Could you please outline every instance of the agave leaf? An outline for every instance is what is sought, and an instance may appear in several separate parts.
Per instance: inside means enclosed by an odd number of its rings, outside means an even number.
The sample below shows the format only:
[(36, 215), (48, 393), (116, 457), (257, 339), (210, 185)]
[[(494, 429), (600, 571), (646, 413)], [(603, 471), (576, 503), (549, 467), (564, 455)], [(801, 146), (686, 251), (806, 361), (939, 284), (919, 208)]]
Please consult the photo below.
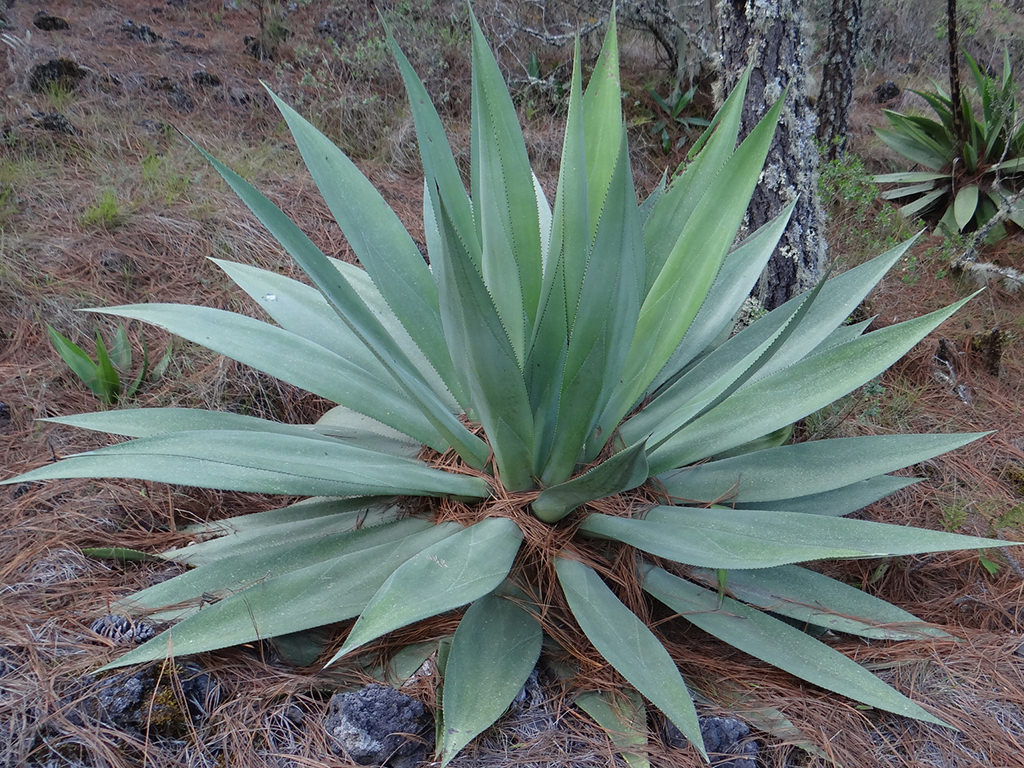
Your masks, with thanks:
[(646, 231), (646, 226), (654, 207), (665, 192), (667, 187), (668, 173), (667, 169), (664, 170), (658, 183), (650, 193), (639, 206), (640, 215), (641, 221), (644, 225)]
[(389, 543), (336, 556), (303, 568), (290, 568), (282, 574), (261, 579), (244, 589), (198, 611), (156, 637), (105, 666), (102, 671), (161, 658), (197, 653), (296, 632), (345, 620), (357, 616), (385, 579), (417, 552), (452, 536), (451, 526), (430, 526), (395, 543)]
[(898, 183), (931, 181), (950, 178), (950, 173), (918, 172), (896, 172), (898, 173), (882, 174), (871, 176), (872, 183)]
[(888, 475), (880, 475), (829, 491), (783, 499), (770, 501), (738, 503), (737, 507), (755, 509), (778, 509), (786, 511), (833, 516), (843, 516), (863, 508), (901, 489), (920, 482), (920, 478), (895, 477)]
[(568, 111), (554, 211), (540, 306), (525, 370), (531, 401), (535, 415), (537, 444), (534, 451), (534, 469), (538, 476), (547, 462), (559, 406), (569, 330), (574, 323), (587, 259), (590, 252), (591, 234), (582, 109), (582, 93), (579, 45), (578, 40), (574, 50), (574, 65), (570, 89)]
[(439, 286), (444, 330), (454, 349), (459, 350), (464, 364), (460, 369), (476, 415), (484, 427), (504, 484), (509, 490), (521, 490), (532, 486), (534, 426), (526, 384), (513, 347), (483, 280), (470, 258), (442, 199), (440, 203), (442, 217), (438, 222), (442, 258), (433, 261)]
[[(679, 409), (710, 388), (785, 325), (804, 303), (806, 291), (764, 316), (724, 343), (686, 371), (676, 382), (657, 393), (654, 400), (620, 426), (621, 435), (627, 444), (637, 441), (671, 418)], [(758, 373), (758, 378), (796, 362), (829, 338), (880, 279), (913, 243), (912, 239), (873, 259), (825, 282), (817, 300), (807, 310), (807, 314), (795, 333)]]
[(373, 596), (360, 616), (342, 647), (328, 663), (332, 664), (355, 649), (395, 629), (453, 609), (474, 601), (495, 589), (506, 577), (524, 536), (513, 521), (507, 518), (488, 518), (420, 551), (395, 571)]
[(393, 379), (381, 379), (349, 360), (316, 343), (279, 328), (242, 315), (207, 307), (169, 304), (146, 304), (96, 310), (103, 313), (139, 319), (211, 349), (301, 388), (350, 407), (390, 426), (437, 450), (448, 446), (435, 427), (395, 384)]
[(623, 135), (615, 169), (587, 263), (574, 325), (571, 330), (561, 384), (561, 392), (549, 459), (541, 477), (545, 483), (557, 483), (571, 476), (586, 440), (617, 383), (637, 324), (644, 259), (639, 220), (626, 143)]
[(697, 205), (709, 192), (709, 185), (697, 180), (715, 178), (735, 152), (745, 94), (750, 72), (748, 67), (704, 134), (691, 151), (697, 154), (681, 173), (671, 181), (666, 191), (658, 197), (645, 223), (644, 238), (647, 260), (645, 294), (649, 293), (655, 280), (662, 271), (679, 238), (681, 227), (693, 216)]
[(795, 199), (776, 217), (749, 236), (727, 256), (691, 326), (668, 362), (652, 383), (650, 389), (655, 390), (677, 375), (691, 361), (710, 346), (715, 339), (731, 330), (736, 315), (769, 260), (789, 222), (790, 217), (796, 204)]
[(684, 618), (705, 631), (739, 649), (809, 682), (870, 706), (946, 727), (952, 727), (880, 680), (855, 662), (799, 630), (760, 611), (674, 576), (661, 569), (647, 565), (643, 579), (644, 589)]
[(948, 194), (950, 190), (946, 185), (923, 196), (911, 203), (905, 205), (900, 208), (901, 215), (907, 218), (913, 217), (914, 215), (927, 209)]
[(585, 691), (576, 696), (573, 703), (582, 709), (606, 732), (620, 754), (630, 768), (650, 768), (650, 762), (646, 756), (647, 738), (646, 708), (640, 695), (634, 691), (626, 690), (615, 696), (607, 692)]
[(342, 406), (336, 406), (325, 413), (312, 428), (314, 433), (328, 437), (351, 442), (367, 449), (415, 459), (422, 447), (418, 442), (395, 430), (362, 414)]
[(685, 426), (716, 407), (758, 374), (773, 357), (777, 355), (804, 319), (825, 285), (828, 277), (827, 273), (814, 288), (806, 294), (791, 318), (760, 346), (724, 375), (714, 385), (694, 399), (687, 407), (682, 408), (651, 435), (651, 448), (655, 449), (668, 440)]
[(974, 173), (978, 170), (979, 159), (977, 150), (975, 144), (970, 142), (964, 143), (963, 159), (964, 157), (964, 166), (968, 173)]
[(160, 562), (160, 558), (139, 550), (121, 547), (89, 547), (81, 549), (82, 554), (86, 556), (100, 559), (110, 559), (121, 563), (132, 562)]
[(455, 475), (432, 469), (415, 460), (371, 451), (337, 441), (329, 442), (318, 437), (231, 430), (199, 430), (155, 435), (75, 455), (2, 482), (0, 484), (41, 479), (88, 477), (122, 477), (211, 488), (278, 494), (335, 496), (395, 494), (468, 496), (481, 499), (489, 494), (485, 481), (465, 475)]
[[(900, 640), (930, 637), (949, 638), (948, 633), (885, 601), (837, 580), (800, 566), (789, 565), (753, 570), (731, 570), (727, 572), (727, 588), (732, 597), (767, 611), (828, 629), (875, 639)], [(705, 569), (693, 569), (692, 576), (713, 589), (717, 586), (716, 572)]]
[(912, 92), (922, 97), (931, 107), (939, 118), (944, 128), (951, 133), (953, 129), (952, 120), (951, 101), (943, 96), (925, 91), (913, 90)]
[(1013, 173), (1014, 172), (1024, 171), (1024, 157), (1018, 157), (1002, 161), (991, 166), (989, 170), (991, 172), (1000, 171)]
[(441, 121), (421, 81), (385, 24), (387, 39), (405, 85), (415, 126), (419, 150), (423, 166), (426, 187), (425, 204), (430, 206), (434, 221), (440, 221), (441, 215), (439, 206), (440, 200), (444, 201), (455, 229), (464, 239), (463, 245), (476, 266), (480, 269), (481, 249), (471, 204), (464, 187)]
[(332, 632), (322, 627), (318, 627), (307, 630), (275, 636), (269, 639), (269, 643), (277, 653), (287, 664), (297, 667), (311, 666), (333, 640)]
[[(383, 525), (358, 527), (359, 515), (341, 513), (316, 521), (316, 526), (303, 521), (290, 525), (283, 524), (274, 537), (250, 538), (235, 542), (235, 547), (227, 547), (206, 563), (127, 597), (116, 605), (129, 612), (158, 610), (159, 618), (172, 618), (193, 613), (202, 601), (208, 602), (244, 589), (260, 581), (379, 546), (395, 546), (406, 537), (430, 530), (429, 521), (417, 518), (402, 519)], [(164, 553), (161, 557), (188, 564), (191, 557), (190, 546)], [(453, 525), (445, 528), (449, 535), (459, 529)], [(289, 534), (283, 539), (279, 538), (281, 530)]]
[[(387, 369), (346, 324), (338, 322), (338, 316), (321, 293), (313, 287), (270, 271), (235, 262), (211, 259), (282, 328), (323, 346), (387, 381), (390, 376)], [(409, 335), (366, 273), (353, 265), (331, 260), (332, 264), (341, 271), (344, 278), (357, 292), (433, 390), (452, 412), (459, 410), (447, 387), (420, 349)]]
[(951, 161), (951, 155), (953, 151), (952, 137), (942, 124), (925, 116), (894, 114), (887, 116), (896, 129), (917, 142), (923, 147), (930, 148), (946, 157), (947, 163)]
[(375, 497), (337, 500), (320, 508), (305, 506), (293, 511), (292, 516), (269, 523), (265, 518), (262, 525), (251, 526), (238, 531), (231, 530), (212, 539), (165, 552), (160, 557), (196, 567), (212, 564), (226, 557), (249, 556), (280, 545), (284, 541), (310, 540), (329, 535), (380, 527), (402, 518), (402, 509), (394, 503), (379, 503)]
[(716, 408), (685, 427), (662, 446), (648, 456), (652, 473), (658, 474), (716, 454), (792, 423), (845, 395), (886, 369), (967, 301), (968, 297), (944, 309), (867, 334), (847, 343), (808, 357), (788, 367), (745, 386)]
[(924, 461), (983, 437), (988, 433), (879, 435), (813, 441), (777, 447), (662, 473), (658, 479), (664, 489), (675, 499), (697, 502), (765, 502), (793, 496), (795, 491), (808, 495), (826, 492)]
[(975, 213), (978, 203), (979, 189), (976, 183), (962, 187), (957, 193), (953, 203), (954, 216), (958, 229), (961, 231), (969, 224)]
[(940, 171), (947, 162), (945, 154), (940, 148), (913, 133), (906, 132), (901, 129), (894, 130), (874, 128), (876, 135), (887, 145), (901, 155), (916, 163), (934, 171)]
[[(889, 200), (893, 200), (918, 194), (930, 191), (936, 188), (935, 182), (922, 182), (884, 191), (880, 195), (882, 199)], [(947, 175), (946, 179), (950, 178)]]
[(549, 487), (542, 491), (532, 505), (533, 513), (540, 519), (549, 523), (556, 522), (583, 503), (630, 490), (643, 484), (649, 476), (644, 442), (640, 442), (617, 453), (607, 460), (571, 480)]
[[(298, 522), (350, 512), (359, 512), (378, 507), (387, 507), (394, 497), (382, 497), (345, 498), (327, 497), (311, 497), (283, 507), (214, 520), (182, 527), (180, 530), (186, 533), (219, 535), (238, 533), (291, 522)], [(368, 515), (365, 519), (357, 518), (355, 528), (376, 524)]]
[[(781, 98), (751, 132), (717, 175), (706, 183), (707, 191), (683, 226), (675, 243), (641, 307), (634, 338), (624, 365), (622, 381), (600, 420), (599, 427), (606, 440), (623, 417), (643, 394), (675, 350), (698, 311), (733, 241), (764, 163), (783, 102)], [(597, 440), (590, 454), (595, 455), (600, 446)]]
[(267, 89), (288, 125), (307, 167), (324, 199), (362, 266), (370, 276), (391, 310), (449, 387), (457, 386), (452, 364), (441, 330), (436, 286), (416, 245), (396, 215), (373, 186), (344, 153), (293, 109)]
[(883, 557), (1010, 545), (1001, 541), (854, 519), (768, 510), (656, 506), (648, 511), (644, 519), (630, 519), (591, 513), (579, 528), (582, 532), (627, 543), (651, 554), (689, 565), (715, 569), (760, 568), (822, 559)]
[(495, 722), (509, 706), (535, 667), (540, 653), (543, 633), (536, 620), (515, 603), (491, 593), (475, 601), (465, 613), (453, 638), (445, 670), (443, 696), (443, 743), (441, 753), (443, 768), (471, 740)]
[(527, 342), (532, 331), (540, 299), (542, 256), (537, 202), (532, 174), (516, 112), (499, 68), (472, 13), (472, 130), (473, 134), (472, 193), (476, 222), (481, 244), (481, 273), (520, 365), (525, 358)]
[[(317, 434), (308, 426), (287, 424), (231, 412), (169, 407), (165, 408), (138, 408), (84, 413), (61, 417), (53, 417), (40, 420), (129, 437), (146, 437), (179, 432), (203, 430), (224, 430), (264, 432), (316, 438)], [(326, 442), (332, 438), (322, 437)]]
[[(308, 275), (339, 316), (388, 370), (392, 375), (390, 381), (410, 402), (408, 406), (420, 412), (444, 441), (420, 441), (442, 451), (450, 444), (471, 467), (482, 468), (489, 453), (486, 444), (467, 430), (429, 386), (374, 313), (370, 310), (354, 288), (342, 276), (332, 263), (289, 218), (246, 181), (201, 149), (205, 157)], [(371, 406), (344, 403), (364, 412)], [(390, 424), (403, 431), (402, 425)], [(370, 395), (370, 403), (377, 399)], [(366, 414), (378, 418), (372, 412)], [(388, 419), (377, 419), (388, 423)]]
[[(689, 369), (670, 386), (655, 394), (655, 399), (627, 421), (620, 429), (623, 439), (628, 443), (639, 439), (672, 419), (685, 407), (696, 400), (702, 392), (713, 391), (730, 372), (742, 367), (744, 358), (757, 357), (757, 350), (770, 342), (805, 303), (806, 292), (761, 318), (713, 351)], [(909, 245), (904, 243), (879, 257), (825, 282), (817, 301), (807, 308), (807, 315), (797, 330), (755, 375), (756, 380), (800, 360), (811, 350), (822, 351), (847, 335), (839, 331), (842, 322)], [(849, 340), (860, 334), (852, 331)]]
[[(585, 146), (587, 182), (591, 236), (596, 231), (615, 175), (620, 165), (620, 147), (625, 138), (621, 104), (622, 94), (619, 77), (619, 65), (615, 14), (611, 13), (602, 48), (583, 97), (582, 112), (584, 134), (587, 138)], [(578, 276), (569, 271), (567, 275), (568, 285), (580, 285), (572, 281)]]
[(594, 570), (580, 562), (558, 557), (555, 564), (557, 575), (568, 604), (579, 625), (601, 655), (635, 688), (663, 712), (707, 760), (696, 712), (689, 692), (675, 664), (662, 644), (638, 617), (622, 604)]

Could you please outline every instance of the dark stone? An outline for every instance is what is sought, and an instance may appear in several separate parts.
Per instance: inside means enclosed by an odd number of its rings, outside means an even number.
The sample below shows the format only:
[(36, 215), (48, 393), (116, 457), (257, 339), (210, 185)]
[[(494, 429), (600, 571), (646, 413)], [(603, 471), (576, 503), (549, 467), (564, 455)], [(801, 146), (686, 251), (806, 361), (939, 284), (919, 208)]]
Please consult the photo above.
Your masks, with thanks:
[(17, 499), (26, 494), (39, 483), (31, 481), (29, 482), (20, 483), (15, 486), (11, 494), (12, 499)]
[[(169, 739), (181, 738), (205, 722), (214, 705), (219, 701), (220, 689), (217, 682), (194, 663), (176, 663), (173, 673), (156, 663), (133, 671), (114, 674), (99, 680), (89, 675), (82, 679), (85, 696), (79, 691), (76, 708), (69, 712), (69, 719), (83, 726), (88, 721), (99, 721), (115, 729)], [(178, 679), (172, 680), (172, 674)]]
[(331, 19), (324, 19), (317, 24), (315, 30), (317, 34), (333, 37), (337, 31), (337, 26)]
[(51, 31), (70, 30), (70, 23), (65, 19), (61, 17), (52, 15), (43, 10), (38, 10), (34, 16), (33, 21), (33, 25), (38, 28), (45, 31)]
[(127, 274), (134, 271), (134, 265), (129, 257), (119, 250), (105, 250), (101, 252), (98, 263), (104, 269), (111, 272), (121, 274)]
[(332, 752), (346, 757), (361, 765), (387, 765), (393, 768), (412, 768), (425, 759), (433, 741), (433, 719), (421, 703), (385, 685), (370, 685), (356, 692), (333, 695), (330, 701), (328, 714), (324, 721), (324, 727), (330, 739)]
[(40, 128), (62, 134), (69, 135), (77, 135), (78, 131), (74, 127), (66, 116), (60, 113), (50, 113), (34, 112), (33, 117)]
[(210, 87), (218, 87), (223, 83), (219, 77), (204, 70), (200, 70), (192, 73), (191, 78), (194, 83), (199, 86)]
[(147, 43), (153, 43), (162, 40), (162, 36), (155, 32), (152, 28), (147, 25), (137, 25), (130, 19), (125, 19), (121, 27), (121, 31), (134, 38)]
[(90, 631), (114, 641), (118, 645), (140, 644), (147, 641), (156, 635), (156, 629), (146, 621), (134, 621), (125, 615), (109, 614), (93, 621), (90, 626)]
[[(740, 720), (733, 718), (711, 717), (699, 717), (701, 734), (712, 768), (757, 768), (758, 762), (759, 747), (756, 740), (749, 740), (750, 728)], [(665, 739), (669, 746), (681, 748), (688, 744), (688, 740), (670, 720), (665, 722)]]
[(166, 97), (169, 104), (179, 110), (185, 112), (192, 112), (195, 106), (195, 103), (191, 96), (187, 93), (181, 83), (165, 76), (162, 76), (152, 80), (148, 83), (150, 88), (155, 91), (164, 91), (167, 95)]
[(72, 91), (84, 77), (88, 74), (88, 70), (70, 59), (64, 58), (57, 58), (44, 62), (33, 67), (29, 75), (29, 86), (32, 91), (38, 93), (44, 92), (51, 84)]
[(883, 103), (891, 101), (900, 95), (901, 91), (899, 87), (892, 81), (886, 81), (875, 87), (873, 93), (877, 103)]
[(0, 402), (0, 432), (5, 432), (9, 430), (13, 421), (10, 407), (5, 402)]

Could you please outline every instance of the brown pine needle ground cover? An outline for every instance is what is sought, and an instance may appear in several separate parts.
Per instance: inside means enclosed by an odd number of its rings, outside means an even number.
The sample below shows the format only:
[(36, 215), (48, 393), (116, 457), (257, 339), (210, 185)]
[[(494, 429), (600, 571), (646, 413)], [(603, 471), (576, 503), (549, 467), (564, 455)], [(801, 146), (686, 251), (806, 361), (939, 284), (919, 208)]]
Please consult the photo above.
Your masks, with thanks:
[[(253, 17), (219, 3), (53, 2), (46, 11), (69, 19), (71, 30), (47, 33), (30, 26), (35, 5), (9, 8), (3, 50), (0, 169), (0, 466), (5, 477), (61, 456), (103, 445), (109, 438), (33, 420), (98, 409), (99, 403), (70, 373), (46, 340), (45, 322), (89, 349), (97, 327), (109, 338), (116, 326), (75, 309), (140, 301), (174, 301), (250, 311), (206, 259), (213, 255), (293, 273), (294, 268), (172, 127), (179, 128), (258, 184), (329, 253), (345, 255), (345, 247), (256, 81), (261, 78), (328, 127), (335, 120), (366, 153), (360, 164), (405, 220), (419, 220), (422, 190), (404, 114), (343, 97), (376, 95), (357, 78), (362, 59), (317, 72), (318, 25), (332, 3), (298, 3), (276, 61), (258, 62), (244, 51), (242, 37), (255, 32)], [(137, 733), (116, 729), (82, 713), (98, 684), (86, 675), (125, 650), (88, 628), (119, 598), (176, 573), (172, 563), (115, 563), (83, 556), (81, 549), (116, 545), (155, 553), (193, 540), (181, 529), (192, 523), (280, 505), (280, 500), (128, 481), (66, 481), (0, 488), (0, 766), (345, 766), (330, 750), (321, 722), (332, 693), (368, 681), (365, 673), (342, 664), (329, 669), (288, 667), (263, 643), (152, 668), (157, 689)], [(867, 710), (794, 680), (658, 613), (650, 615), (688, 677), (725, 705), (704, 712), (758, 719), (757, 707), (780, 709), (796, 728), (788, 738), (760, 734), (768, 765), (1018, 767), (1024, 750), (1023, 564), (1005, 551), (846, 563), (844, 579), (946, 628), (958, 639), (885, 644), (835, 637), (829, 641), (958, 727), (960, 734)], [(803, 433), (834, 436), (903, 431), (996, 431), (992, 436), (908, 471), (926, 480), (861, 513), (872, 519), (1016, 539), (1024, 535), (1024, 297), (995, 284), (879, 380), (800, 426)], [(314, 420), (326, 407), (318, 399), (154, 330), (134, 325), (128, 328), (138, 362), (144, 339), (153, 365), (171, 347), (171, 362), (163, 377), (146, 379), (131, 404), (215, 407), (291, 422)], [(619, 764), (604, 736), (567, 700), (554, 676), (544, 675), (502, 728), (486, 733), (453, 766), (607, 766)], [(974, 289), (973, 282), (952, 272), (943, 239), (931, 235), (918, 245), (864, 308), (879, 326), (942, 306)], [(864, 223), (835, 200), (829, 240), (841, 266), (870, 255), (848, 233), (869, 230), (885, 211), (874, 207)], [(34, 65), (63, 56), (91, 70), (74, 90), (30, 91), (27, 74)], [(403, 643), (449, 635), (454, 620), (445, 617), (401, 631), (376, 646), (382, 660)], [(215, 681), (202, 696), (207, 718), (196, 727), (185, 716), (191, 663)], [(590, 663), (580, 673), (603, 688), (612, 674), (571, 630), (565, 642)], [(862, 127), (882, 119), (879, 106), (859, 100), (856, 151), (869, 157), (878, 150)], [(555, 156), (560, 140), (542, 113), (528, 139), (535, 156)], [(655, 733), (650, 754), (656, 766), (696, 766), (694, 752), (668, 748)], [(1022, 270), (1024, 242), (1019, 233), (982, 257)], [(468, 83), (466, 64), (453, 55), (441, 80)], [(34, 113), (66, 115), (75, 133), (54, 132)], [(127, 17), (162, 36), (151, 43), (122, 27)], [(409, 690), (429, 705), (435, 703), (428, 673)], [(544, 582), (536, 585), (541, 604), (555, 604), (561, 597)], [(797, 749), (798, 732), (822, 750), (816, 758)], [(201, 85), (192, 74), (201, 70), (220, 78), (221, 86)], [(466, 117), (455, 94), (448, 117)], [(647, 156), (642, 167), (656, 169), (663, 158)]]

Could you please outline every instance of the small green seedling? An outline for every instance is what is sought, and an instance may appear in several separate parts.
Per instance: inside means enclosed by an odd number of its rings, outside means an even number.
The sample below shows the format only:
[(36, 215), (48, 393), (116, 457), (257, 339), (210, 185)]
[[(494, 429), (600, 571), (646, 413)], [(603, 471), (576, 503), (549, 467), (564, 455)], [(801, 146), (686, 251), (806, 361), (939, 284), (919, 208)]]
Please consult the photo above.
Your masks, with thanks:
[[(51, 326), (47, 325), (48, 335), (58, 354), (82, 382), (106, 405), (112, 405), (124, 398), (131, 397), (138, 389), (149, 368), (148, 349), (142, 341), (143, 358), (142, 365), (135, 378), (126, 387), (122, 376), (132, 369), (132, 349), (123, 325), (118, 327), (109, 350), (98, 331), (96, 335), (96, 361), (92, 360), (86, 352)], [(158, 378), (169, 364), (171, 348), (166, 353), (154, 369), (154, 373)]]
[[(654, 123), (651, 128), (651, 133), (660, 139), (661, 148), (666, 155), (674, 148), (678, 149), (684, 142), (694, 128), (706, 128), (710, 123), (705, 119), (692, 116), (683, 116), (682, 112), (691, 104), (696, 91), (696, 85), (684, 92), (680, 92), (673, 101), (665, 100), (652, 88), (648, 88), (648, 94), (665, 115)], [(683, 135), (673, 144), (673, 134), (681, 128)]]

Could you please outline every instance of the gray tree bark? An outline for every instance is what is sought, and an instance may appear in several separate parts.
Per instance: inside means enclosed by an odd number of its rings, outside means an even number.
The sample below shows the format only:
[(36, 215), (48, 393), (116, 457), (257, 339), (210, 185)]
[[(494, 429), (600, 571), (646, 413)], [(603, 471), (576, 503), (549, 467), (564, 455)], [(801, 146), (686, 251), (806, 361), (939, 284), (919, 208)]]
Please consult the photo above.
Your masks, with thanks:
[(853, 92), (856, 56), (859, 50), (859, 40), (861, 25), (861, 0), (833, 0), (828, 22), (829, 27), (824, 53), (824, 61), (820, 91), (816, 107), (818, 121), (817, 136), (819, 143), (824, 147), (825, 159), (834, 160), (843, 152), (848, 135), (848, 124), (849, 108)]
[(824, 221), (817, 190), (818, 153), (815, 144), (815, 115), (808, 101), (803, 64), (804, 50), (801, 31), (802, 17), (798, 0), (719, 0), (718, 7), (721, 28), (722, 86), (720, 102), (736, 83), (750, 61), (753, 67), (741, 124), (741, 137), (746, 135), (788, 86), (786, 101), (761, 179), (748, 209), (745, 224), (746, 231), (753, 231), (777, 215), (791, 201), (799, 197), (792, 219), (752, 295), (765, 309), (773, 309), (812, 285), (821, 274), (826, 255), (826, 245), (822, 230)]

